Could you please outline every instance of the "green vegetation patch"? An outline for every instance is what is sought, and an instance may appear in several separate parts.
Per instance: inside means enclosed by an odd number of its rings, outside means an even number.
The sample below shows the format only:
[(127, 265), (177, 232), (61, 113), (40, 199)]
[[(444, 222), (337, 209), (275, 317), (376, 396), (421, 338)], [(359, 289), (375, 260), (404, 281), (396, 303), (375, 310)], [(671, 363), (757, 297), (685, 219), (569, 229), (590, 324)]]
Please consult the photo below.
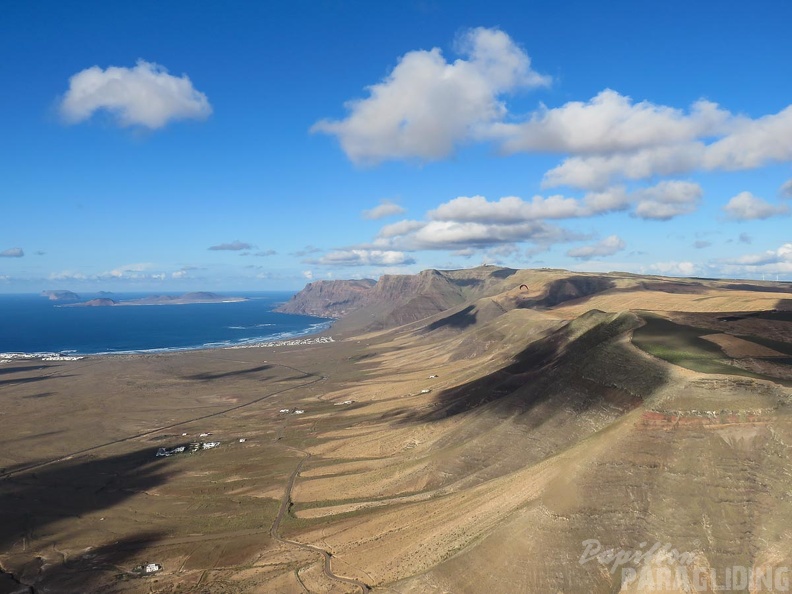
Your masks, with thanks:
[(701, 338), (704, 335), (713, 334), (714, 330), (678, 324), (662, 318), (645, 314), (641, 316), (646, 323), (640, 328), (634, 330), (632, 342), (639, 348), (654, 356), (684, 368), (703, 373), (736, 375), (762, 379), (776, 380), (774, 378), (758, 374), (729, 364), (730, 360), (717, 345)]

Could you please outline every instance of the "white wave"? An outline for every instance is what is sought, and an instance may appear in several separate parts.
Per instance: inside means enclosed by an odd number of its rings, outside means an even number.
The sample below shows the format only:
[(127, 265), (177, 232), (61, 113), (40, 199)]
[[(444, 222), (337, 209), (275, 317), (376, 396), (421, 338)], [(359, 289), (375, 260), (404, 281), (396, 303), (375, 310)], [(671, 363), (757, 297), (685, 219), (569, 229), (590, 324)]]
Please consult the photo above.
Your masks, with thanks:
[(214, 341), (186, 347), (165, 347), (146, 349), (139, 349), (108, 351), (93, 353), (89, 355), (111, 355), (157, 354), (212, 349), (235, 348), (242, 348), (259, 344), (277, 342), (302, 337), (329, 329), (333, 322), (332, 320), (319, 323), (315, 323), (302, 330), (286, 331), (262, 336), (220, 341)]

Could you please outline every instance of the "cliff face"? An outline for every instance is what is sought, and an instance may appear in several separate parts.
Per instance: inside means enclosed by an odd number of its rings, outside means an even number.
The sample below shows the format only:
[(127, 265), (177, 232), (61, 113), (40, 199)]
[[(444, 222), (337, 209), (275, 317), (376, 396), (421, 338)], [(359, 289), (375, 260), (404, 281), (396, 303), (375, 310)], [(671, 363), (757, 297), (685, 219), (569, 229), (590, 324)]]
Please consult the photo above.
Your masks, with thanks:
[(286, 303), (275, 309), (280, 312), (334, 318), (340, 318), (362, 307), (366, 302), (376, 281), (369, 279), (353, 280), (317, 281), (310, 283), (301, 291), (295, 295)]
[(481, 267), (466, 270), (452, 271), (427, 270), (414, 275), (384, 275), (376, 282), (372, 280), (353, 281), (349, 280), (327, 281), (317, 281), (309, 284), (288, 302), (276, 310), (285, 313), (296, 313), (326, 317), (345, 318), (344, 326), (374, 330), (398, 326), (423, 319), (491, 293), (516, 271), (494, 267)]

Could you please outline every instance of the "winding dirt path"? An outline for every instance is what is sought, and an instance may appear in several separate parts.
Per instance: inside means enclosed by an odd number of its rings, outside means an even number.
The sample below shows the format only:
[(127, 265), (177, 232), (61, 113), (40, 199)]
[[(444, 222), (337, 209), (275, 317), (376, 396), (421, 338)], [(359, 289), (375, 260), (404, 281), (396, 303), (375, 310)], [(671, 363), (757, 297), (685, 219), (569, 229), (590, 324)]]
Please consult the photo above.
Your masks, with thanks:
[(358, 580), (337, 575), (333, 572), (331, 563), (332, 555), (327, 551), (318, 547), (283, 538), (279, 533), (280, 525), (291, 504), (291, 494), (296, 480), (304, 463), (311, 457), (310, 453), (298, 449), (304, 456), (297, 465), (291, 475), (287, 483), (278, 513), (273, 522), (270, 532), (271, 537), (279, 542), (313, 552), (318, 553), (322, 556), (324, 561), (323, 570), (326, 576), (332, 580), (355, 586), (364, 594), (368, 594), (371, 590), (369, 586), (363, 582)]

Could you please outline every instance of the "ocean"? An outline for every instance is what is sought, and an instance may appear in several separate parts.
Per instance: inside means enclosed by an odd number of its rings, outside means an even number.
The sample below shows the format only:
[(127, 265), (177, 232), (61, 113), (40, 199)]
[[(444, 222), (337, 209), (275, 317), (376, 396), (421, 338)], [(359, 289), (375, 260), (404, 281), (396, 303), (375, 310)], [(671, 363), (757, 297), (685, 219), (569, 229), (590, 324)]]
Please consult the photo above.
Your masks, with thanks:
[[(76, 355), (152, 352), (235, 346), (293, 338), (319, 332), (328, 328), (332, 320), (308, 316), (278, 313), (271, 310), (288, 299), (293, 293), (277, 292), (229, 292), (222, 294), (231, 297), (248, 297), (248, 301), (219, 303), (101, 307), (62, 307), (66, 302), (49, 301), (47, 297), (30, 294), (0, 294), (0, 353), (58, 353)], [(116, 293), (108, 296), (117, 301), (138, 298), (150, 294)], [(80, 301), (108, 295), (80, 294)]]

